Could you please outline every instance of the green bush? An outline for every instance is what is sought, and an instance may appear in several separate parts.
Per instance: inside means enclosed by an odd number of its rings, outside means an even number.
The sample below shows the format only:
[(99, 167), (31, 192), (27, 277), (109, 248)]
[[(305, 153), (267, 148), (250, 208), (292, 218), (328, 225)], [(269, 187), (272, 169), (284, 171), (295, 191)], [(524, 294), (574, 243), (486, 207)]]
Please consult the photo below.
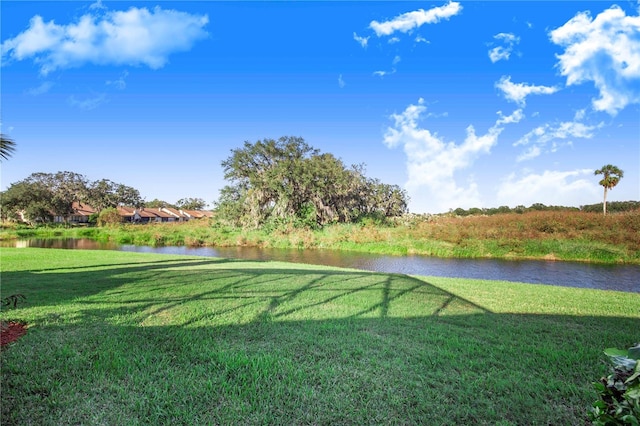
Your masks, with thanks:
[(589, 417), (593, 424), (598, 426), (619, 425), (640, 425), (640, 361), (640, 343), (626, 350), (621, 350), (613, 348), (606, 349), (605, 353), (613, 363), (612, 374), (593, 384), (599, 393), (599, 398), (590, 409)]
[(122, 219), (116, 208), (107, 208), (102, 210), (97, 218), (97, 222), (98, 226), (115, 226), (121, 224)]

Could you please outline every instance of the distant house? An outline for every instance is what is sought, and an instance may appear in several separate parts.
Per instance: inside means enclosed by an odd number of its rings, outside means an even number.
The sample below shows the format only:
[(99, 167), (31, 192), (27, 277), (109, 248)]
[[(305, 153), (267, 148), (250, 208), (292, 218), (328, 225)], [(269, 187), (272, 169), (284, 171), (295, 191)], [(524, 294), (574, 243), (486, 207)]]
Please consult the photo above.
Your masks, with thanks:
[(161, 220), (157, 220), (158, 216), (150, 209), (141, 208), (139, 209), (133, 209), (133, 223), (145, 223), (158, 222)]
[(135, 208), (126, 207), (122, 206), (119, 206), (116, 208), (118, 212), (122, 219), (122, 222), (131, 223), (135, 223), (137, 214), (136, 216)]
[(169, 222), (174, 222), (183, 220), (184, 218), (180, 216), (179, 211), (177, 215), (163, 208), (136, 208), (120, 206), (117, 209), (124, 223), (146, 223)]
[(143, 210), (152, 214), (155, 216), (155, 221), (158, 222), (172, 222), (176, 221), (176, 217), (172, 214), (168, 212), (164, 211), (164, 209), (160, 208), (145, 208), (141, 210)]
[[(187, 210), (180, 210), (173, 208), (140, 208), (121, 206), (116, 208), (121, 218), (123, 223), (150, 223), (173, 222), (182, 222), (195, 219), (209, 218), (213, 216), (213, 212), (209, 211)], [(54, 222), (63, 223), (88, 224), (90, 216), (98, 212), (92, 207), (86, 204), (75, 201), (72, 205), (73, 212), (69, 215), (65, 216), (54, 216)]]
[(181, 208), (180, 212), (190, 219), (198, 219), (209, 218), (213, 217), (213, 212), (209, 211), (191, 210), (182, 210)]
[(78, 202), (72, 202), (72, 213), (66, 216), (54, 216), (54, 222), (59, 223), (88, 224), (90, 216), (98, 212), (94, 208), (86, 204)]
[(171, 215), (175, 218), (175, 220), (180, 222), (189, 220), (189, 217), (185, 215), (180, 211), (174, 208), (164, 207), (161, 210)]

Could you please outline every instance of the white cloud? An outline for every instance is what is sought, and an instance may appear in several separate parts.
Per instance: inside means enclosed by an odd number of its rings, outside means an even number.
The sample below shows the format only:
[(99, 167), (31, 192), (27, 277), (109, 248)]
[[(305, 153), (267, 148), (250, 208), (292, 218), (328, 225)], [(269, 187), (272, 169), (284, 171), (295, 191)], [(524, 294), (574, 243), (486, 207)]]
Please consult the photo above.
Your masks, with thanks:
[(570, 138), (591, 139), (594, 135), (594, 130), (603, 126), (603, 122), (596, 126), (591, 126), (575, 121), (571, 122), (562, 122), (558, 125), (553, 126), (548, 124), (538, 127), (529, 132), (512, 145), (515, 146), (529, 146), (526, 151), (517, 157), (517, 162), (528, 160), (536, 157), (542, 154), (544, 148), (551, 143), (552, 145), (551, 152), (555, 152), (559, 146), (572, 144)]
[(488, 54), (489, 54), (490, 60), (494, 63), (498, 61), (503, 59), (507, 60), (510, 56), (510, 50), (505, 49), (504, 47), (499, 46), (490, 50)]
[(79, 99), (74, 96), (70, 96), (68, 99), (69, 105), (85, 110), (93, 110), (107, 101), (107, 95), (104, 93), (100, 93), (84, 99)]
[(46, 81), (37, 87), (29, 89), (26, 92), (28, 95), (35, 96), (41, 95), (47, 93), (54, 86), (54, 82)]
[(515, 44), (519, 43), (520, 38), (511, 33), (499, 33), (494, 36), (494, 39), (500, 41), (505, 45), (495, 47), (489, 50), (488, 54), (491, 61), (494, 63), (500, 60), (508, 60), (513, 50)]
[(379, 77), (384, 77), (384, 76), (393, 74), (397, 71), (396, 70), (395, 68), (392, 68), (391, 71), (384, 71), (380, 70), (376, 71), (373, 72), (373, 75)]
[(524, 115), (521, 109), (519, 109), (514, 111), (511, 115), (507, 116), (503, 115), (502, 111), (498, 111), (497, 114), (499, 118), (496, 123), (497, 124), (504, 124), (517, 123), (523, 119)]
[(105, 82), (106, 85), (112, 86), (119, 90), (124, 90), (126, 87), (126, 83), (125, 79), (129, 75), (128, 71), (124, 71), (117, 80), (111, 81), (110, 80)]
[(497, 122), (483, 135), (477, 135), (473, 126), (467, 126), (465, 140), (460, 144), (445, 141), (438, 134), (419, 127), (418, 122), (427, 110), (421, 98), (416, 105), (409, 105), (401, 114), (394, 114), (390, 117), (395, 123), (386, 130), (383, 141), (388, 148), (402, 146), (407, 158), (408, 179), (406, 188), (411, 198), (411, 210), (415, 212), (440, 212), (457, 207), (467, 208), (481, 205), (477, 184), (471, 180), (463, 186), (457, 182), (454, 175), (459, 171), (469, 167), (479, 156), (489, 154), (492, 147), (496, 144), (504, 124), (518, 122), (522, 117), (522, 110), (517, 110), (509, 116), (505, 116), (500, 113)]
[(594, 203), (598, 198), (600, 192), (597, 183), (591, 178), (593, 174), (593, 169), (582, 169), (571, 171), (545, 171), (541, 174), (529, 173), (519, 177), (515, 173), (508, 176), (501, 182), (496, 195), (498, 205), (508, 205), (512, 207), (519, 205), (529, 206), (535, 203), (542, 203), (548, 205), (577, 206)]
[(41, 16), (36, 15), (30, 21), (29, 28), (15, 37), (4, 41), (1, 46), (3, 63), (13, 60), (23, 60), (32, 58), (40, 67), (43, 76), (55, 70), (81, 66), (88, 63), (100, 65), (145, 65), (155, 69), (160, 68), (168, 62), (169, 55), (174, 52), (189, 50), (197, 39), (205, 38), (206, 33), (203, 28), (208, 22), (207, 15), (194, 15), (173, 10), (166, 10), (156, 7), (152, 10), (133, 7), (126, 11), (118, 11), (106, 12), (99, 16), (88, 14), (81, 17), (77, 22), (66, 25), (58, 25), (53, 21), (45, 22)]
[(393, 58), (392, 63), (392, 67), (390, 71), (388, 71), (378, 70), (373, 72), (373, 75), (379, 77), (383, 77), (387, 75), (395, 74), (397, 70), (396, 71), (395, 65), (396, 65), (401, 61), (401, 57), (397, 55)]
[(448, 117), (448, 112), (444, 111), (446, 112), (438, 113), (428, 112), (425, 116), (425, 117), (430, 118), (437, 118)]
[(99, 0), (89, 6), (89, 9), (107, 9), (107, 7), (103, 5), (101, 0)]
[(368, 44), (369, 37), (362, 37), (358, 36), (355, 32), (353, 34), (354, 40), (358, 42), (363, 48), (366, 48)]
[(338, 78), (338, 84), (340, 88), (344, 88), (346, 84), (343, 78), (342, 74), (340, 74)]
[(421, 43), (421, 42), (429, 44), (430, 42), (422, 36), (418, 35), (415, 39), (416, 44), (417, 43)]
[(388, 40), (388, 44), (394, 44), (400, 42), (400, 38), (396, 37), (393, 37)]
[(542, 94), (552, 94), (558, 91), (558, 88), (554, 87), (529, 85), (526, 83), (515, 83), (511, 82), (511, 76), (504, 76), (494, 85), (503, 92), (505, 99), (515, 102), (521, 107), (525, 106), (527, 96), (533, 94), (539, 95)]
[(437, 23), (443, 19), (447, 19), (458, 14), (462, 10), (462, 6), (457, 2), (450, 2), (440, 7), (435, 7), (426, 11), (422, 9), (415, 11), (404, 13), (389, 21), (382, 22), (374, 21), (370, 23), (369, 27), (374, 30), (378, 37), (390, 35), (397, 31), (406, 33), (425, 24), (430, 24)]
[(542, 153), (541, 146), (539, 145), (533, 145), (528, 148), (521, 154), (516, 158), (516, 161), (519, 162), (526, 161), (537, 157), (541, 155)]
[(513, 33), (499, 33), (494, 36), (494, 39), (498, 40), (502, 40), (504, 43), (512, 45), (518, 43), (520, 39), (517, 35), (516, 37)]
[(592, 100), (593, 108), (598, 111), (605, 111), (612, 116), (630, 104), (640, 103), (640, 16), (627, 16), (622, 9), (615, 5), (592, 18), (588, 12), (580, 12), (562, 26), (550, 32), (550, 38), (556, 44), (565, 48), (564, 53), (557, 56), (561, 75), (565, 76), (567, 85), (580, 84), (591, 80), (599, 92), (599, 98)]

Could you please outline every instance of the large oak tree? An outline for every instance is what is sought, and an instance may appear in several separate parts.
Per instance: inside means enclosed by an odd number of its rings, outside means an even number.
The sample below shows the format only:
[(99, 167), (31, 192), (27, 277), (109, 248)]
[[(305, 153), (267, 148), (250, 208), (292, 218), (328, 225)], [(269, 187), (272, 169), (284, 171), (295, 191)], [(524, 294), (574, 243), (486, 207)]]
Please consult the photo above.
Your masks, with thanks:
[(351, 222), (365, 216), (378, 215), (387, 217), (400, 215), (407, 211), (407, 194), (396, 185), (388, 185), (366, 177), (361, 166), (345, 167), (342, 161), (331, 154), (323, 153), (312, 147), (299, 137), (282, 137), (278, 140), (268, 139), (260, 140), (254, 143), (245, 142), (243, 147), (232, 150), (231, 156), (222, 162), (225, 179), (231, 182), (221, 190), (217, 206), (219, 217), (237, 225), (257, 227), (269, 221), (296, 221), (311, 225), (322, 225), (332, 222)]

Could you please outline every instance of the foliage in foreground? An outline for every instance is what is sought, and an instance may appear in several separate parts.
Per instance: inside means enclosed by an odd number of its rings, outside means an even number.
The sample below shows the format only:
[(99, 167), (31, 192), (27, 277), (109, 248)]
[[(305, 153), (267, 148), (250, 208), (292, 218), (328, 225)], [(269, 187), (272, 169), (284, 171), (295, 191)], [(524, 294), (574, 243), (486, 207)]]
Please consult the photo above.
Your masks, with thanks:
[(599, 400), (594, 403), (589, 413), (591, 419), (594, 425), (600, 426), (617, 425), (640, 425), (640, 360), (640, 343), (626, 350), (611, 348), (605, 350), (605, 354), (609, 357), (613, 365), (612, 373), (607, 377), (594, 384), (599, 394)]
[(6, 160), (11, 157), (14, 152), (16, 148), (16, 144), (14, 140), (4, 134), (0, 134), (0, 158)]
[(50, 425), (75, 424), (359, 424), (476, 424), (481, 425), (584, 424), (594, 395), (590, 382), (605, 373), (600, 348), (625, 345), (640, 330), (640, 294), (509, 283), (386, 274), (303, 265), (119, 252), (38, 249), (3, 249), (2, 292), (25, 294), (30, 304), (0, 313), (0, 317), (29, 323), (29, 333), (0, 354), (2, 423)]

